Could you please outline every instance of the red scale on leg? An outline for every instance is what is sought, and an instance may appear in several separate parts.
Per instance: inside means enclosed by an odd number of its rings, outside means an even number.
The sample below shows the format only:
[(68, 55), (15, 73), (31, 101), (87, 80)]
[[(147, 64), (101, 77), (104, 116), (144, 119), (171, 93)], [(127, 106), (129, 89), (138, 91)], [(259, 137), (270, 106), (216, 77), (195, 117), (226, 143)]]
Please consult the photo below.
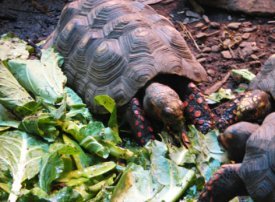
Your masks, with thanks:
[(198, 130), (205, 134), (206, 133), (211, 129), (213, 128), (214, 124), (214, 118), (215, 116), (211, 111), (202, 94), (198, 88), (192, 83), (191, 82), (188, 86), (188, 90), (187, 88), (183, 93), (184, 97), (183, 103), (188, 103), (188, 106), (184, 109), (184, 113), (187, 119), (188, 120), (194, 124)]
[(142, 111), (141, 106), (138, 99), (137, 98), (133, 98), (130, 102), (126, 114), (126, 118), (138, 143), (142, 145), (146, 144), (150, 139), (155, 139), (154, 132), (152, 128), (150, 122), (145, 119), (143, 109)]

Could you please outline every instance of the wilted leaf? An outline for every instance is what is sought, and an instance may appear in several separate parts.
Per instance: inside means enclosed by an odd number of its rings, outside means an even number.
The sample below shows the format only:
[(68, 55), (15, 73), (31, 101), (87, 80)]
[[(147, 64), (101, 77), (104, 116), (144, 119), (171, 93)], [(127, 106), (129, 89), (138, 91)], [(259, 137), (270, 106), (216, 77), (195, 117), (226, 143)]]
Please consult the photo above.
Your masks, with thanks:
[(29, 53), (28, 49), (30, 49), (26, 42), (18, 38), (12, 34), (5, 34), (7, 35), (2, 35), (0, 39), (0, 61), (1, 61), (18, 58), (26, 59), (29, 57)]

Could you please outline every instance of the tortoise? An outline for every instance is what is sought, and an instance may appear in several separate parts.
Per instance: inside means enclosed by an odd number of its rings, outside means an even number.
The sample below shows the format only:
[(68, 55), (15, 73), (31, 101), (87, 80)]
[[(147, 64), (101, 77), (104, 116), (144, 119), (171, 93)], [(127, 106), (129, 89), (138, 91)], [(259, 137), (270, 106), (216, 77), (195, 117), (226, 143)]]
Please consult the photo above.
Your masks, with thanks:
[(166, 129), (172, 133), (179, 133), (183, 132), (184, 119), (183, 110), (187, 116), (199, 129), (205, 133), (213, 126), (213, 116), (201, 93), (194, 83), (208, 80), (205, 70), (195, 58), (189, 49), (182, 35), (175, 29), (170, 21), (157, 13), (151, 7), (138, 2), (123, 0), (79, 0), (67, 4), (63, 10), (57, 27), (48, 39), (44, 47), (54, 46), (64, 56), (65, 64), (62, 68), (68, 79), (68, 83), (84, 100), (92, 112), (102, 114), (106, 113), (105, 109), (94, 103), (94, 96), (104, 94), (108, 95), (114, 99), (129, 123), (140, 143), (144, 144), (148, 138), (154, 138), (153, 131), (150, 122), (145, 122), (145, 116), (141, 108), (142, 104), (147, 111), (146, 116), (151, 115), (156, 119), (161, 121)]
[[(266, 117), (261, 126), (246, 122), (241, 122), (231, 126), (225, 130), (224, 134), (220, 136), (220, 140), (223, 145), (231, 151), (235, 149), (240, 152), (240, 155), (244, 155), (242, 163), (224, 165), (217, 171), (207, 183), (204, 190), (199, 197), (199, 202), (210, 201), (224, 202), (229, 200), (236, 196), (250, 195), (255, 202), (275, 202), (275, 125), (275, 113), (273, 112)], [(236, 142), (239, 146), (236, 147)], [(244, 154), (241, 153), (245, 150)]]
[[(189, 49), (182, 35), (176, 30), (168, 19), (158, 14), (149, 6), (138, 2), (127, 0), (79, 0), (70, 3), (64, 8), (57, 26), (55, 30), (48, 39), (44, 47), (54, 46), (64, 56), (65, 64), (62, 68), (68, 79), (68, 83), (84, 100), (93, 113), (106, 114), (106, 109), (95, 104), (94, 99), (96, 95), (106, 94), (114, 99), (131, 128), (136, 139), (143, 145), (148, 139), (155, 138), (155, 132), (150, 122), (146, 121), (148, 116), (158, 120), (157, 126), (161, 125), (171, 134), (181, 134), (186, 141), (184, 126), (185, 119), (194, 124), (201, 132), (205, 133), (215, 126), (215, 116), (211, 111), (202, 94), (195, 84), (207, 80), (207, 75), (205, 70), (195, 58)], [(237, 111), (239, 102), (235, 102), (223, 118), (224, 124), (219, 124), (224, 126), (238, 119)], [(145, 113), (142, 108), (146, 109)]]

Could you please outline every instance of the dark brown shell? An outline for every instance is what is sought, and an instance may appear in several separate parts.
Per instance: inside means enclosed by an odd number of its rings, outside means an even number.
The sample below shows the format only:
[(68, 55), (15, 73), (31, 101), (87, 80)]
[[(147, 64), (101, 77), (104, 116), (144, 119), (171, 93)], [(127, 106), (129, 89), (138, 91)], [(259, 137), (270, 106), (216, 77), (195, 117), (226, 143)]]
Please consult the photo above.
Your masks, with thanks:
[(247, 142), (246, 149), (246, 153), (242, 164), (239, 171), (239, 175), (242, 179), (246, 185), (247, 190), (254, 200), (257, 201), (275, 202), (275, 145), (275, 112), (266, 117), (261, 127), (258, 128), (250, 137)]
[(106, 94), (114, 98), (119, 107), (125, 104), (136, 94), (136, 92), (154, 77), (159, 74), (175, 74), (181, 76), (185, 76), (192, 80), (199, 82), (207, 79), (205, 69), (199, 64), (191, 53), (180, 33), (175, 29), (170, 21), (159, 15), (149, 6), (136, 2), (124, 0), (78, 0), (67, 5), (62, 12), (59, 23), (56, 29), (52, 34), (45, 46), (55, 45), (57, 49), (65, 57), (65, 64), (63, 69), (68, 79), (68, 84), (74, 88), (82, 97), (91, 109), (95, 112), (103, 112), (102, 108), (94, 105), (94, 96), (101, 94)]
[(257, 75), (251, 82), (250, 85), (250, 89), (259, 89), (267, 92), (271, 94), (274, 100), (275, 100), (275, 59), (275, 54), (274, 54), (269, 57), (269, 58), (265, 63), (263, 67), (259, 73)]

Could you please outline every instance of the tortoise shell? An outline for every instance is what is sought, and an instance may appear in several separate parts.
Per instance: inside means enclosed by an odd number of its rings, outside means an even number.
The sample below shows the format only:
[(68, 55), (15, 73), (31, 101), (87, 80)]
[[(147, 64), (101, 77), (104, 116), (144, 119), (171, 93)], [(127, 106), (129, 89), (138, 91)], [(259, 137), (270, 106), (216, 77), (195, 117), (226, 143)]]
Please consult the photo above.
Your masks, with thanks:
[(266, 117), (261, 127), (258, 128), (249, 138), (246, 144), (246, 151), (244, 159), (239, 171), (239, 175), (242, 179), (246, 185), (247, 190), (251, 196), (255, 201), (262, 201), (275, 202), (275, 145), (275, 112)]
[(158, 14), (149, 6), (138, 2), (123, 0), (79, 0), (68, 4), (63, 10), (57, 27), (48, 40), (45, 47), (54, 45), (60, 53), (64, 56), (65, 62), (63, 70), (68, 78), (68, 84), (80, 94), (92, 111), (99, 113), (104, 113), (103, 109), (94, 103), (94, 96), (102, 94), (106, 94), (112, 97), (119, 106), (126, 104), (137, 92), (141, 88), (149, 81), (159, 74), (172, 74), (186, 77), (197, 82), (204, 81), (208, 78), (204, 69), (197, 61), (190, 51), (184, 39), (169, 20)]
[(257, 75), (251, 82), (249, 87), (251, 88), (249, 89), (258, 89), (262, 90), (271, 94), (274, 100), (275, 100), (275, 80), (274, 82), (275, 74), (275, 54), (274, 54), (269, 57), (269, 58), (265, 63), (263, 67), (259, 73)]

